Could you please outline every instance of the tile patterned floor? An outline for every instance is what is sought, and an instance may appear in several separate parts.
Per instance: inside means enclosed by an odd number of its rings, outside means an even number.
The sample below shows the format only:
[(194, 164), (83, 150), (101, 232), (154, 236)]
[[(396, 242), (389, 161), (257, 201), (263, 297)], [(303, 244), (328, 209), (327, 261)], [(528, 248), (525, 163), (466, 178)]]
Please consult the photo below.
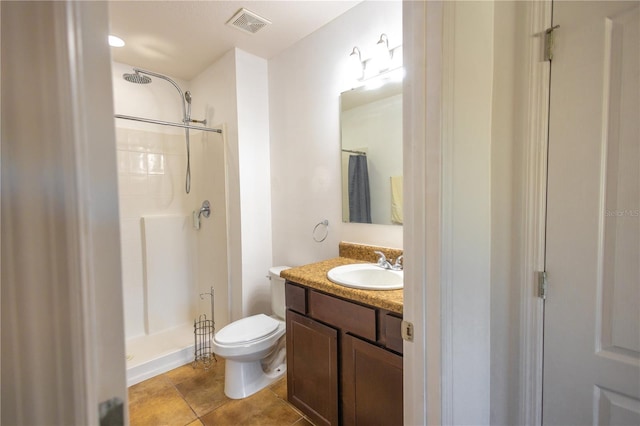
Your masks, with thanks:
[(224, 360), (218, 357), (218, 362), (206, 372), (201, 368), (194, 369), (188, 364), (130, 387), (129, 392), (129, 413), (131, 426), (210, 426), (242, 425), (279, 426), (291, 425), (300, 426), (313, 426), (311, 422), (286, 401), (287, 386), (284, 378), (250, 397), (239, 400), (228, 399), (224, 394)]

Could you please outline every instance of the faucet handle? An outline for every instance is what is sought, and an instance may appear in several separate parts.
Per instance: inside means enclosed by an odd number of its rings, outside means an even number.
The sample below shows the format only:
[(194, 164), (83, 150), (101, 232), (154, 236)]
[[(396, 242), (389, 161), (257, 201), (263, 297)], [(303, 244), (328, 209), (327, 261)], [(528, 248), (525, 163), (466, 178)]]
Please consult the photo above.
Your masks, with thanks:
[(401, 255), (397, 258), (396, 259), (392, 269), (396, 270), (403, 270), (403, 255)]
[(386, 256), (380, 251), (374, 251), (374, 255), (375, 254), (378, 256), (377, 263), (380, 266), (382, 266), (386, 264), (387, 262)]

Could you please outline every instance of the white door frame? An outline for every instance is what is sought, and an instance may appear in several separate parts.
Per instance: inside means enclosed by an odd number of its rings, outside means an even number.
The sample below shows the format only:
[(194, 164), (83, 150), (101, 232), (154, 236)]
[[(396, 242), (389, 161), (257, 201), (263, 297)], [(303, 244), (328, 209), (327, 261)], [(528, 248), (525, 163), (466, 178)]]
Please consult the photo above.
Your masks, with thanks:
[[(446, 3), (405, 1), (403, 6), (405, 63), (407, 71), (403, 110), (404, 118), (405, 216), (404, 248), (407, 261), (404, 313), (405, 319), (416, 324), (414, 342), (405, 344), (405, 369), (404, 392), (404, 418), (406, 424), (452, 424), (455, 409), (453, 392), (452, 325), (452, 281), (447, 278), (447, 265), (452, 265), (452, 255), (445, 243), (451, 230), (446, 228), (443, 198), (447, 197), (452, 189), (444, 186), (448, 180), (441, 172), (450, 168), (446, 153), (451, 147), (447, 134), (451, 112), (450, 76), (443, 74), (443, 68), (452, 69), (454, 45), (452, 39), (453, 15), (451, 6)], [(551, 0), (526, 2), (527, 48), (524, 81), (523, 117), (525, 125), (520, 134), (526, 149), (521, 160), (524, 167), (522, 174), (524, 193), (518, 195), (524, 214), (518, 259), (513, 259), (519, 270), (520, 302), (520, 331), (519, 424), (542, 425), (542, 358), (543, 302), (536, 295), (537, 281), (535, 272), (544, 268), (544, 239), (546, 196), (546, 161), (547, 149), (549, 66), (541, 57), (545, 31), (551, 24)]]
[(404, 61), (407, 72), (403, 94), (403, 154), (405, 182), (404, 191), (405, 206), (404, 249), (406, 269), (405, 282), (409, 283), (404, 290), (404, 319), (415, 324), (415, 334), (413, 342), (404, 343), (404, 423), (410, 425), (441, 425), (441, 408), (440, 345), (426, 342), (441, 342), (440, 312), (440, 244), (441, 138), (440, 124), (441, 84), (442, 2), (404, 1), (403, 6), (403, 25)]
[(11, 42), (2, 45), (2, 340), (2, 422), (10, 424), (99, 424), (99, 402), (116, 397), (126, 404), (126, 392), (116, 164), (109, 46), (106, 42), (108, 31), (107, 6), (103, 3), (66, 1), (62, 2), (10, 2), (2, 4), (3, 23), (2, 36)]
[(526, 29), (528, 38), (525, 69), (526, 93), (527, 98), (523, 101), (523, 116), (525, 125), (522, 136), (525, 149), (523, 161), (524, 169), (522, 177), (524, 191), (522, 205), (524, 218), (520, 248), (521, 258), (516, 260), (519, 267), (520, 301), (520, 357), (519, 424), (528, 425), (542, 425), (543, 323), (544, 302), (537, 294), (538, 284), (536, 271), (544, 271), (545, 251), (546, 204), (549, 95), (550, 63), (543, 60), (544, 32), (551, 26), (552, 0), (531, 1), (527, 6)]

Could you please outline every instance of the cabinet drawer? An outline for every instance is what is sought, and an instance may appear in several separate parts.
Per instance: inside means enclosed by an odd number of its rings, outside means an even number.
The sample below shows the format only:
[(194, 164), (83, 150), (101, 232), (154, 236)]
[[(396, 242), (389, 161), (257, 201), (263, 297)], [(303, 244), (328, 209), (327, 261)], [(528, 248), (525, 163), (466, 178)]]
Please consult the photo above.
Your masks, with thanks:
[(401, 334), (401, 328), (402, 318), (397, 317), (387, 313), (384, 316), (384, 322), (383, 320), (384, 328), (384, 343), (386, 347), (396, 352), (403, 353), (403, 340)]
[(345, 332), (349, 332), (372, 341), (376, 341), (376, 312), (374, 309), (345, 301), (337, 298), (313, 291), (309, 291), (308, 307), (310, 316), (323, 322), (328, 323), (340, 329)]
[(286, 306), (287, 308), (302, 314), (306, 314), (307, 312), (306, 289), (302, 287), (297, 286), (287, 282), (285, 289), (285, 294)]

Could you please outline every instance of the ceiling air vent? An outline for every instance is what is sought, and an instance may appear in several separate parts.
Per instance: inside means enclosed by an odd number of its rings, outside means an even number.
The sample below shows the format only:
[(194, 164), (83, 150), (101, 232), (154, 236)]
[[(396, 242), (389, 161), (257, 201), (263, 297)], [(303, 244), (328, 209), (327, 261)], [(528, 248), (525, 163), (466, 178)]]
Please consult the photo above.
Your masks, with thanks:
[(254, 34), (272, 22), (246, 9), (242, 8), (226, 23), (230, 26), (250, 34)]

